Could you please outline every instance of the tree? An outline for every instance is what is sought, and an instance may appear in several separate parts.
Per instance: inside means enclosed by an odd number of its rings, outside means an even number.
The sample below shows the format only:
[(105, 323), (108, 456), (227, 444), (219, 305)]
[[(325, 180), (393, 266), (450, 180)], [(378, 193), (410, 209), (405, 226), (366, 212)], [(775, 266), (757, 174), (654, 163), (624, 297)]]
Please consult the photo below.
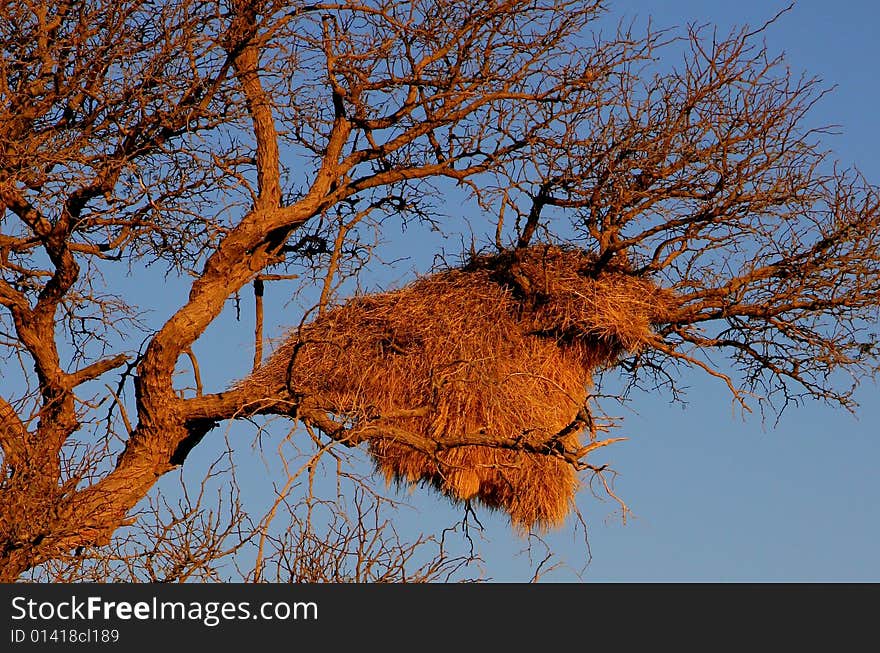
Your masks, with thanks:
[[(404, 223), (453, 234), (462, 228), (437, 209), (444, 193), (456, 193), (481, 208), (500, 252), (514, 252), (538, 243), (574, 244), (591, 255), (596, 275), (608, 270), (661, 285), (677, 299), (655, 327), (651, 346), (615, 358), (605, 367), (633, 386), (661, 387), (677, 395), (676, 369), (693, 366), (723, 380), (739, 402), (782, 409), (809, 397), (850, 408), (854, 385), (878, 371), (878, 343), (872, 330), (880, 303), (880, 193), (857, 172), (837, 166), (821, 145), (822, 129), (808, 126), (808, 110), (824, 94), (816, 79), (794, 76), (758, 42), (762, 31), (743, 28), (722, 39), (692, 26), (680, 33), (620, 27), (610, 38), (593, 30), (605, 11), (603, 3), (435, 0), (316, 3), (261, 1), (74, 2), (2, 2), (0, 75), (0, 290), (5, 386), (17, 390), (0, 398), (2, 463), (0, 508), (0, 579), (12, 581), (33, 568), (79, 569), (77, 558), (110, 542), (157, 483), (224, 420), (283, 413), (300, 427), (287, 436), (315, 442), (319, 456), (352, 443), (357, 428), (290, 389), (297, 410), (250, 396), (241, 387), (219, 392), (180, 388), (175, 382), (178, 365), (190, 360), (199, 379), (193, 345), (241, 289), (295, 276), (304, 293), (316, 286), (315, 312), (323, 312), (382, 249), (370, 236)], [(149, 566), (179, 524), (186, 542), (206, 542), (203, 550), (165, 561), (161, 577), (177, 580), (256, 537), (263, 557), (267, 522), (248, 520), (231, 490), (229, 528), (239, 544), (229, 547), (200, 507), (201, 494), (146, 538), (158, 544), (122, 561), (146, 577), (158, 577)], [(190, 285), (188, 298), (155, 333), (141, 332), (134, 298), (113, 291), (119, 271), (157, 263)], [(311, 525), (296, 520), (279, 554), (293, 578), (323, 578), (334, 547), (308, 549)], [(384, 521), (376, 519), (366, 540), (337, 527), (340, 541), (381, 542), (370, 552), (396, 570), (411, 546), (382, 538)], [(531, 448), (593, 474), (581, 449)], [(452, 570), (439, 541), (439, 556), (420, 577), (433, 578)], [(712, 364), (709, 353), (727, 354), (736, 375)], [(681, 59), (669, 69), (655, 63), (660, 52)], [(259, 320), (256, 361), (263, 356)], [(419, 438), (399, 435), (417, 449)]]

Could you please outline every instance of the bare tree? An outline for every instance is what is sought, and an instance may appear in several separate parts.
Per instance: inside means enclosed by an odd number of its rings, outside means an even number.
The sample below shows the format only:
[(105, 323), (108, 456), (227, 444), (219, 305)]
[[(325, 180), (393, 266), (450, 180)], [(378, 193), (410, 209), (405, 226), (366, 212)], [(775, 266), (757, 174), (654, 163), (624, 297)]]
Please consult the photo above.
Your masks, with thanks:
[[(430, 0), (310, 3), (270, 1), (3, 1), (0, 7), (0, 319), (4, 388), (0, 403), (0, 580), (13, 580), (38, 567), (59, 580), (94, 576), (178, 579), (202, 577), (200, 561), (232, 555), (254, 541), (265, 558), (242, 576), (258, 580), (271, 565), (277, 579), (406, 579), (402, 566), (412, 545), (400, 542), (352, 489), (351, 515), (324, 520), (331, 547), (320, 547), (299, 512), (286, 510), (296, 536), (272, 534), (234, 506), (223, 521), (203, 521), (203, 495), (166, 510), (150, 490), (222, 421), (272, 413), (293, 417), (320, 456), (380, 436), (297, 391), (267, 401), (236, 387), (220, 393), (175, 386), (177, 366), (191, 361), (199, 378), (193, 346), (228, 303), (250, 283), (260, 298), (265, 281), (295, 277), (303, 289), (317, 287), (316, 314), (330, 307), (343, 280), (354, 280), (380, 246), (371, 237), (404, 222), (454, 235), (462, 227), (436, 208), (444, 191), (459, 193), (481, 208), (499, 249), (507, 252), (542, 242), (576, 245), (593, 257), (593, 275), (608, 271), (662, 285), (676, 301), (656, 323), (652, 345), (607, 363), (632, 383), (677, 391), (676, 368), (697, 367), (726, 383), (738, 401), (780, 407), (811, 397), (850, 408), (854, 384), (878, 370), (877, 313), (880, 300), (880, 193), (860, 175), (830, 159), (807, 112), (824, 93), (817, 80), (794, 75), (760, 43), (761, 31), (743, 28), (722, 39), (697, 29), (638, 33), (624, 25), (608, 37), (593, 29), (606, 11), (600, 1)], [(135, 300), (113, 290), (120, 272), (155, 262), (189, 285), (189, 296), (156, 332), (144, 332)], [(147, 499), (159, 514), (121, 565), (84, 564), (81, 560), (133, 526), (134, 510)], [(582, 470), (584, 450), (529, 445), (532, 454), (557, 457)], [(382, 574), (340, 564), (334, 550), (385, 561)], [(438, 558), (415, 576), (440, 579), (457, 568), (438, 544)], [(163, 549), (179, 525), (199, 550)], [(417, 450), (428, 446), (416, 433), (397, 432), (394, 437)], [(706, 354), (727, 353), (737, 374), (725, 373)], [(667, 69), (655, 63), (659, 52), (679, 62)], [(282, 480), (282, 507), (295, 485)], [(160, 572), (148, 565), (167, 553)]]

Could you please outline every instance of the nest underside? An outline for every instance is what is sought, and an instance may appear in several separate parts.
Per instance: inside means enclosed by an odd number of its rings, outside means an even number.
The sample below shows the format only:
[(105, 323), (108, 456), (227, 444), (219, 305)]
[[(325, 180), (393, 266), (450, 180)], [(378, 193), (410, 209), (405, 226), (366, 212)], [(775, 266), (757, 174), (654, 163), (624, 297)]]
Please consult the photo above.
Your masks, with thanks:
[[(256, 397), (307, 396), (338, 420), (355, 428), (368, 424), (386, 428), (388, 436), (370, 438), (369, 451), (387, 480), (408, 483), (426, 482), (457, 501), (477, 500), (489, 507), (505, 511), (518, 529), (559, 526), (571, 509), (579, 481), (571, 463), (549, 451), (576, 450), (580, 445), (580, 431), (569, 429), (584, 405), (595, 370), (649, 343), (654, 336), (651, 326), (668, 306), (670, 296), (649, 281), (618, 273), (588, 277), (583, 274), (591, 260), (584, 253), (551, 248), (534, 249), (519, 254), (513, 270), (508, 262), (493, 266), (491, 259), (427, 276), (397, 291), (357, 297), (293, 331), (262, 367), (241, 382)], [(504, 447), (475, 445), (441, 447), (425, 452), (394, 434), (409, 431), (440, 445), (476, 435), (488, 443), (515, 440), (548, 453), (537, 453)]]

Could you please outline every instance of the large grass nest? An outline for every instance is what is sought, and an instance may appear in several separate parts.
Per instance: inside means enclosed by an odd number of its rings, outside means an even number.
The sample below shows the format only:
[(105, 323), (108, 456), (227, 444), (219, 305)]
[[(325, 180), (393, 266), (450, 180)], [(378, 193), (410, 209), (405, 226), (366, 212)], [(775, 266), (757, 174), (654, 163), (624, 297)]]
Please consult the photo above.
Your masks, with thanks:
[[(387, 479), (407, 483), (426, 482), (457, 501), (475, 500), (508, 513), (516, 528), (559, 526), (570, 511), (578, 484), (576, 470), (563, 456), (534, 452), (552, 442), (558, 451), (579, 449), (582, 428), (571, 429), (584, 405), (594, 371), (652, 342), (652, 325), (662, 321), (673, 297), (650, 281), (619, 271), (595, 271), (595, 258), (580, 250), (541, 245), (490, 256), (474, 256), (464, 267), (431, 274), (397, 291), (356, 297), (295, 330), (259, 370), (239, 383), (257, 398), (307, 397), (338, 421), (356, 429), (369, 426), (377, 437), (369, 437), (369, 452)], [(516, 440), (532, 450), (476, 445), (444, 447), (443, 443), (476, 436), (488, 443)], [(432, 451), (417, 447), (399, 433), (411, 433), (441, 446)]]

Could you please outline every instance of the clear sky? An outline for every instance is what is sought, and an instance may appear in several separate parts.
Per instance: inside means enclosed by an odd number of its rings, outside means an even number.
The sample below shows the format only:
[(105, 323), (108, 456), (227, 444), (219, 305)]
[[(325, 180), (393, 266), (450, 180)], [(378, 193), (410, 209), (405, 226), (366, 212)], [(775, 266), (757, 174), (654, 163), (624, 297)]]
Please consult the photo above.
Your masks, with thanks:
[[(583, 490), (578, 503), (587, 521), (591, 561), (587, 564), (583, 534), (566, 528), (545, 538), (562, 565), (542, 578), (554, 581), (880, 581), (880, 474), (876, 473), (880, 455), (880, 386), (866, 384), (858, 396), (861, 406), (857, 416), (817, 404), (789, 409), (777, 425), (734, 413), (728, 391), (716, 380), (695, 372), (684, 380), (690, 388), (687, 406), (669, 405), (667, 397), (641, 395), (633, 402), (619, 434), (631, 438), (602, 452), (592, 462), (609, 464), (619, 472), (614, 489), (633, 512), (624, 524), (613, 501), (599, 501)], [(791, 68), (820, 76), (837, 89), (816, 106), (809, 121), (816, 125), (838, 123), (841, 133), (826, 140), (841, 162), (859, 166), (870, 180), (880, 184), (880, 136), (877, 131), (878, 79), (880, 4), (867, 1), (802, 0), (766, 32), (769, 50), (784, 52)], [(735, 23), (761, 24), (789, 3), (775, 0), (674, 0), (643, 2), (610, 2), (611, 14), (652, 15), (657, 27), (679, 25), (692, 21), (717, 23), (723, 32)], [(251, 323), (236, 323), (229, 310), (199, 341), (197, 351), (208, 386), (244, 375), (251, 355)], [(528, 581), (534, 567), (504, 518), (478, 511), (486, 533), (476, 541), (489, 580)], [(461, 510), (422, 488), (402, 497), (410, 504), (394, 518), (402, 532), (437, 531), (461, 517)], [(254, 435), (252, 427), (233, 424), (225, 435), (244, 452), (238, 479), (254, 502), (271, 501), (266, 475), (257, 455), (246, 454)], [(122, 281), (144, 293), (144, 306), (152, 306), (151, 324), (158, 324), (182, 301), (187, 289), (163, 281), (160, 272)], [(394, 247), (410, 255), (395, 281), (404, 282), (407, 271), (425, 271), (430, 266), (435, 244), (403, 240)], [(277, 285), (267, 294), (267, 331), (278, 336), (291, 320)], [(224, 433), (217, 429), (191, 455), (193, 480), (199, 467), (217, 456)], [(250, 297), (243, 296), (243, 321), (251, 318)], [(169, 490), (177, 482), (172, 479), (162, 482)]]
[[(620, 433), (631, 439), (604, 451), (592, 461), (611, 464), (619, 473), (614, 489), (634, 512), (624, 524), (613, 502), (596, 500), (584, 489), (578, 503), (587, 521), (591, 560), (587, 566), (583, 535), (566, 528), (545, 538), (562, 565), (542, 578), (553, 581), (880, 581), (880, 476), (875, 469), (880, 458), (878, 385), (866, 385), (858, 396), (862, 404), (857, 416), (817, 404), (787, 410), (778, 425), (735, 414), (725, 387), (715, 380), (696, 372), (685, 379), (690, 388), (687, 406), (670, 405), (666, 397), (641, 395), (632, 405)], [(816, 106), (810, 120), (814, 125), (839, 124), (841, 133), (826, 141), (842, 162), (859, 166), (874, 183), (880, 182), (880, 139), (876, 127), (878, 42), (874, 31), (880, 19), (880, 6), (872, 2), (803, 0), (766, 32), (769, 50), (784, 52), (792, 68), (817, 75), (838, 89)], [(612, 15), (628, 12), (646, 18), (649, 5), (657, 27), (696, 21), (717, 23), (723, 32), (737, 22), (759, 25), (789, 3), (753, 0), (725, 1), (671, 0), (643, 4), (631, 1), (611, 3)], [(502, 516), (478, 514), (486, 530), (476, 541), (488, 578), (498, 581), (527, 581), (534, 566)], [(226, 316), (198, 344), (206, 378), (228, 379), (245, 373), (250, 349), (250, 329)], [(403, 533), (444, 528), (460, 517), (462, 511), (425, 489), (401, 497), (411, 505), (394, 518)], [(393, 248), (410, 256), (402, 270), (426, 271), (435, 245), (404, 239)], [(243, 461), (239, 479), (254, 499), (267, 490), (265, 473), (259, 463)], [(270, 335), (280, 335), (287, 307), (267, 295), (267, 319)], [(227, 434), (236, 447), (248, 446), (254, 431), (233, 425)], [(195, 466), (217, 454), (214, 444), (204, 443), (193, 453)], [(170, 311), (178, 294), (166, 288)]]
[[(788, 410), (777, 425), (761, 423), (760, 417), (735, 415), (726, 389), (715, 380), (696, 373), (686, 379), (690, 389), (687, 406), (670, 405), (665, 397), (639, 396), (619, 433), (631, 439), (604, 451), (593, 462), (607, 462), (620, 472), (614, 489), (634, 512), (624, 524), (613, 502), (595, 499), (584, 489), (578, 502), (587, 521), (591, 560), (588, 565), (582, 535), (566, 528), (545, 538), (563, 564), (543, 579), (559, 581), (807, 581), (880, 580), (880, 475), (875, 471), (880, 456), (878, 386), (864, 386), (858, 416), (816, 404)], [(826, 141), (842, 162), (859, 166), (873, 182), (880, 182), (880, 140), (876, 128), (878, 42), (874, 31), (880, 19), (880, 6), (872, 2), (803, 0), (766, 32), (769, 50), (784, 52), (791, 67), (820, 77), (838, 88), (816, 107), (810, 119), (814, 125), (840, 124), (840, 134)], [(737, 23), (761, 24), (789, 3), (746, 0), (735, 2), (684, 0), (644, 3), (630, 1), (610, 3), (613, 16), (625, 11), (646, 18), (649, 6), (657, 27), (694, 21), (717, 23), (722, 32)], [(478, 513), (486, 532), (477, 542), (489, 578), (499, 581), (529, 580), (533, 561), (520, 552), (526, 544), (512, 533), (503, 517)], [(441, 528), (455, 521), (462, 512), (426, 490), (416, 490), (396, 519), (401, 530)], [(408, 269), (425, 271), (435, 244), (404, 239), (395, 249), (410, 256)], [(248, 331), (239, 327), (234, 338), (247, 351)], [(281, 310), (269, 319), (284, 323), (283, 305), (268, 310)], [(206, 340), (223, 337), (221, 324)]]
[[(880, 580), (880, 476), (875, 465), (880, 457), (880, 405), (877, 384), (862, 388), (858, 417), (822, 406), (807, 406), (786, 412), (776, 427), (751, 416), (744, 421), (733, 415), (726, 391), (713, 381), (694, 376), (689, 404), (685, 409), (646, 397), (637, 402), (638, 415), (627, 418), (625, 429), (632, 439), (606, 454), (621, 473), (617, 488), (636, 514), (625, 526), (613, 519), (604, 520), (603, 507), (585, 498), (581, 503), (592, 517), (590, 535), (593, 558), (583, 577), (587, 580), (854, 580)], [(880, 6), (875, 2), (802, 0), (766, 33), (769, 50), (783, 51), (792, 68), (815, 74), (838, 88), (815, 108), (811, 121), (839, 124), (841, 134), (826, 141), (842, 162), (858, 165), (873, 183), (880, 181), (880, 137), (876, 128), (878, 42), (875, 29), (880, 19)], [(736, 23), (760, 24), (789, 2), (669, 0), (655, 3), (619, 2), (618, 7), (651, 7), (658, 25), (694, 20), (717, 23), (722, 29)]]
[[(669, 406), (662, 399), (643, 398), (634, 405), (640, 414), (628, 417), (624, 429), (632, 439), (606, 454), (621, 474), (616, 488), (636, 514), (626, 525), (604, 515), (603, 507), (585, 497), (581, 503), (591, 518), (590, 538), (593, 559), (583, 576), (585, 580), (633, 581), (644, 580), (700, 581), (723, 580), (880, 580), (880, 476), (875, 465), (880, 457), (880, 396), (876, 384), (862, 388), (858, 417), (822, 406), (807, 406), (786, 412), (777, 426), (763, 425), (756, 416), (743, 420), (732, 414), (729, 398), (717, 383), (694, 375), (688, 407)], [(837, 89), (814, 109), (811, 121), (839, 124), (841, 134), (826, 141), (842, 162), (858, 165), (875, 184), (880, 180), (880, 140), (876, 124), (879, 5), (875, 2), (802, 0), (766, 33), (769, 50), (784, 52), (791, 68), (818, 75)], [(695, 20), (717, 23), (722, 29), (737, 23), (760, 24), (789, 2), (669, 0), (655, 3), (617, 2), (617, 6), (642, 12), (650, 4), (657, 25)]]

